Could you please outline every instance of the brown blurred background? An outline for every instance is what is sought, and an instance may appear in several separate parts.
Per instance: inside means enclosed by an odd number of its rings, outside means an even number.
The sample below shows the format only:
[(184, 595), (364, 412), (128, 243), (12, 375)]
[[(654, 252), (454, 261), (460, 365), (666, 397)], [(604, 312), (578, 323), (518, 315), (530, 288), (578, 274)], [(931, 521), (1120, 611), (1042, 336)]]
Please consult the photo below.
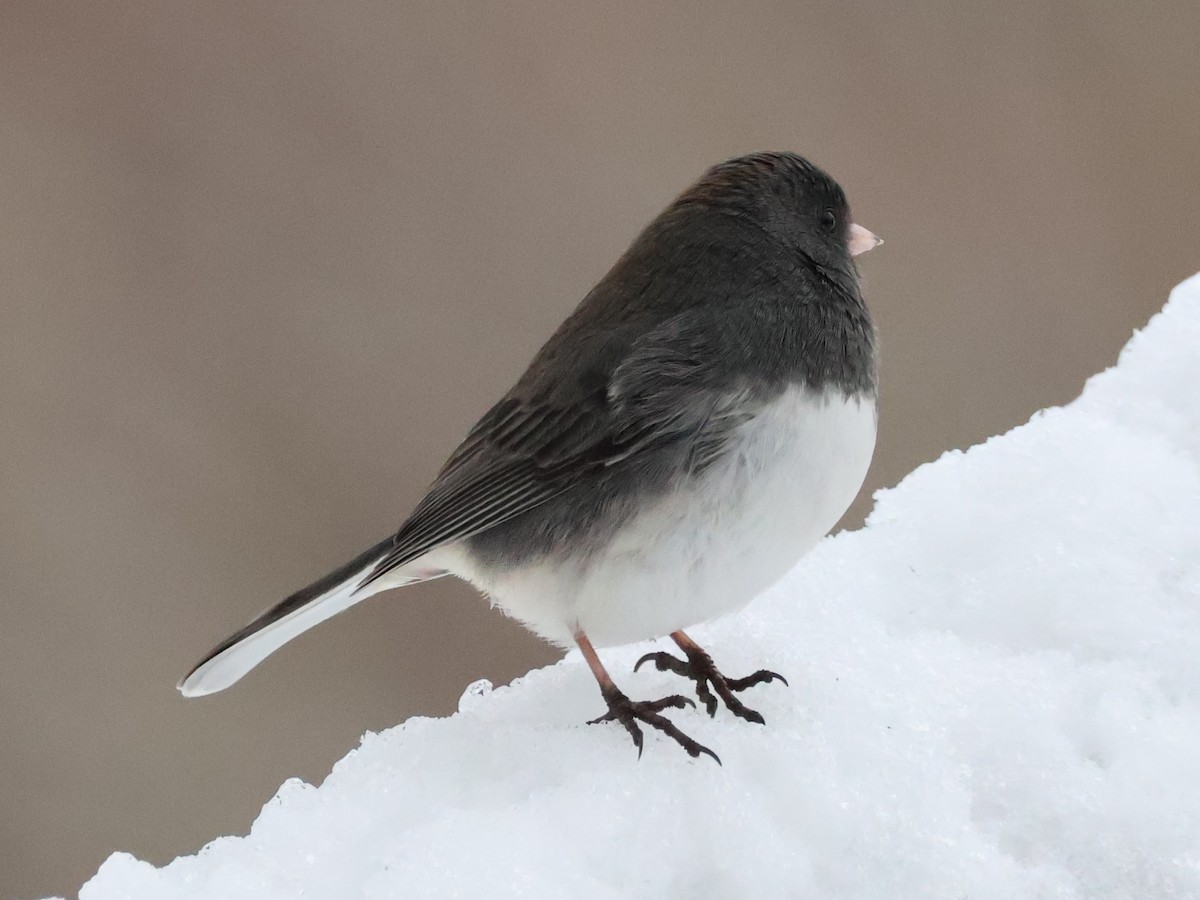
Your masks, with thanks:
[[(441, 582), (375, 600), (305, 636), (225, 695), (185, 703), (174, 682), (210, 646), (264, 607), (395, 528), (447, 453), (638, 230), (668, 200), (713, 161), (751, 150), (786, 147), (807, 153), (844, 183), (860, 221), (888, 239), (862, 266), (885, 344), (882, 432), (868, 490), (894, 483), (917, 464), (1018, 424), (1039, 408), (1069, 400), (1200, 262), (1200, 94), (1195, 59), (1200, 7), (1190, 0), (1154, 4), (930, 3), (908, 14), (892, 3), (739, 4), (440, 4), (291, 2), (67, 4), (13, 0), (0, 7), (0, 852), (0, 898), (72, 891), (116, 848), (162, 863), (220, 834), (245, 832), (258, 808), (288, 775), (319, 781), (365, 730), (452, 711), (465, 684), (483, 676), (502, 683), (557, 656), (459, 585)], [(846, 520), (861, 522), (865, 497)]]

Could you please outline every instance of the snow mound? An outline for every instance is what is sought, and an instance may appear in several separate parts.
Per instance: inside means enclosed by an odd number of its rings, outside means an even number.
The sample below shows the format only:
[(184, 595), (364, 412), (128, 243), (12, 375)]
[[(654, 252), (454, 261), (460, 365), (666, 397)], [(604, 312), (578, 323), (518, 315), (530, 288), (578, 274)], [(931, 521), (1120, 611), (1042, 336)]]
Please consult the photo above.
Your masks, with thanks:
[[(414, 719), (380, 734), (368, 733), (319, 788), (290, 780), (264, 808), (248, 837), (225, 837), (161, 869), (115, 853), (81, 891), (82, 898), (612, 897), (1077, 898), (1200, 897), (1200, 282), (1198, 275), (1176, 289), (1167, 307), (1127, 346), (1116, 367), (1092, 379), (1079, 399), (968, 451), (948, 453), (881, 495), (865, 529), (826, 540), (786, 578), (742, 613), (693, 632), (732, 676), (768, 665), (792, 681), (754, 688), (747, 701), (766, 716), (767, 728), (697, 710), (671, 713), (683, 729), (719, 753), (725, 765), (688, 756), (652, 731), (640, 762), (622, 728), (581, 724), (603, 710), (593, 679), (577, 653), (501, 689), (472, 685), (449, 720)], [(668, 673), (629, 672), (640, 646), (605, 653), (618, 682), (635, 698), (654, 698), (687, 686)]]

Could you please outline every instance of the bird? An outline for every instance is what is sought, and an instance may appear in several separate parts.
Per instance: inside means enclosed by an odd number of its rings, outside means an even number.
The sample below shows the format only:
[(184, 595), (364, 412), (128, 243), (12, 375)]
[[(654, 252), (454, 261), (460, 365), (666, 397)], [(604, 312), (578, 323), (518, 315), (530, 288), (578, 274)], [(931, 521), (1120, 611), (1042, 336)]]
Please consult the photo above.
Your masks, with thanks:
[(513, 387), (471, 428), (398, 531), (319, 580), (282, 600), (215, 647), (177, 685), (186, 697), (222, 691), (294, 637), (372, 595), (451, 574), (468, 581), (536, 635), (563, 648), (578, 647), (598, 684), (607, 712), (588, 723), (619, 722), (642, 755), (643, 725), (676, 742), (692, 757), (718, 755), (681, 731), (664, 712), (696, 705), (679, 693), (654, 701), (634, 701), (616, 685), (596, 649), (669, 637), (682, 653), (651, 652), (637, 661), (688, 679), (711, 717), (721, 705), (741, 719), (764, 725), (764, 718), (735, 696), (753, 686), (786, 679), (765, 668), (743, 678), (726, 677), (686, 629), (741, 609), (793, 567), (836, 523), (859, 492), (876, 446), (878, 370), (876, 328), (862, 295), (856, 257), (882, 241), (853, 219), (844, 191), (831, 176), (798, 153), (771, 150), (729, 159), (710, 168), (651, 221), (540, 349)]

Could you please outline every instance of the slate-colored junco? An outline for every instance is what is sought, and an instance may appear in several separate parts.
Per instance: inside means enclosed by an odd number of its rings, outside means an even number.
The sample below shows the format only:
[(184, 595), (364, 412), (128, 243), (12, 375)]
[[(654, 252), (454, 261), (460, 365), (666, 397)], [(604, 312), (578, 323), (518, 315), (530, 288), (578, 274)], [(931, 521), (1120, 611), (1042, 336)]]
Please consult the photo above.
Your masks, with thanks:
[(681, 732), (661, 712), (692, 703), (678, 695), (651, 702), (633, 701), (616, 687), (594, 649), (670, 635), (685, 656), (651, 652), (640, 660), (688, 677), (711, 715), (720, 701), (741, 718), (762, 723), (733, 693), (780, 677), (764, 670), (741, 679), (727, 679), (682, 629), (739, 609), (781, 576), (832, 527), (861, 487), (875, 445), (877, 368), (873, 322), (861, 295), (853, 257), (880, 242), (852, 220), (844, 192), (829, 176), (797, 154), (769, 151), (717, 164), (655, 218), (540, 350), (522, 377), (467, 435), (399, 531), (327, 576), (280, 602), (215, 648), (178, 685), (186, 697), (222, 691), (295, 635), (380, 591), (451, 574), (465, 578), (538, 635), (561, 646), (578, 645), (598, 681), (609, 712), (596, 721), (622, 722), (641, 752), (641, 722), (669, 735), (693, 756), (713, 753)]

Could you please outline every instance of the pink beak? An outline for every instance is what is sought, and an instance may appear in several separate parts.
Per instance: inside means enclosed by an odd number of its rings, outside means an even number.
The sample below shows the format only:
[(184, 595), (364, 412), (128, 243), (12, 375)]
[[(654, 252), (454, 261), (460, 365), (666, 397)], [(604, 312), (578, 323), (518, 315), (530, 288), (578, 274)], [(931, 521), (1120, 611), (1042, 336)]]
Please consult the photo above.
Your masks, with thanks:
[(852, 256), (856, 256), (870, 250), (884, 241), (868, 230), (852, 222), (848, 230), (848, 247)]

